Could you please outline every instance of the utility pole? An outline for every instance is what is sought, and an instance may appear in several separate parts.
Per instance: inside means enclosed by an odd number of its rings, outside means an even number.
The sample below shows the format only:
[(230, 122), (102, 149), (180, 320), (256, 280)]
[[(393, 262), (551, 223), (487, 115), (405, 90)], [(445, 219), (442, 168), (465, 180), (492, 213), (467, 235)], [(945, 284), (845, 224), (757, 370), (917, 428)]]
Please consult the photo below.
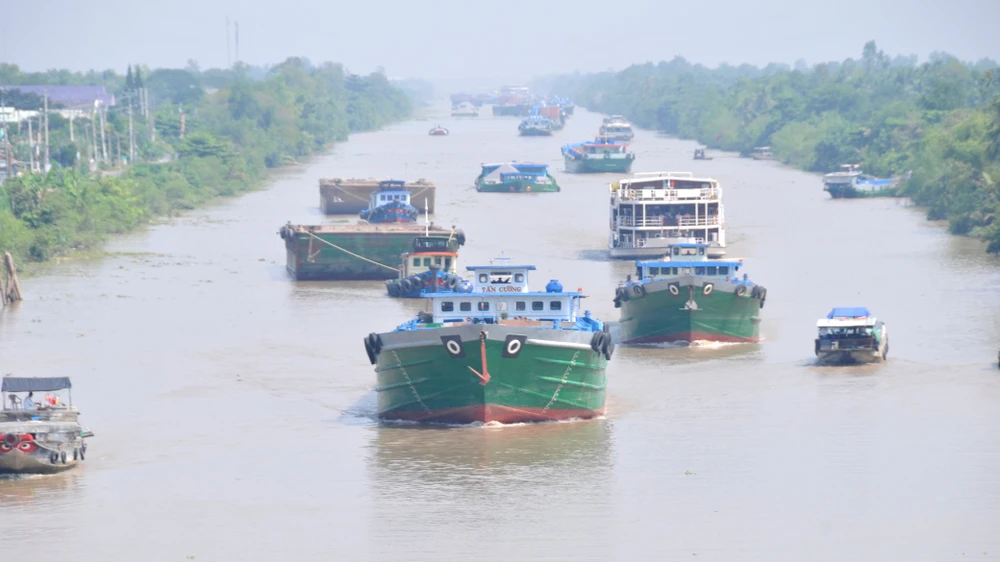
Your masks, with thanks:
[(91, 152), (94, 164), (96, 170), (99, 159), (99, 153), (97, 148), (96, 133), (98, 122), (97, 113), (99, 110), (96, 100), (91, 116), (91, 144), (92, 150)]
[(35, 173), (35, 150), (33, 133), (32, 128), (32, 120), (30, 117), (27, 121), (28, 125), (29, 153), (29, 169), (31, 173)]
[(115, 142), (117, 150), (117, 157), (118, 167), (121, 167), (122, 163), (121, 146), (120, 139), (120, 135), (115, 134)]
[[(147, 116), (148, 126), (150, 133), (150, 142), (155, 143), (156, 139), (155, 124), (153, 112), (147, 105)], [(146, 100), (148, 105), (148, 91)]]
[(44, 151), (43, 172), (47, 174), (50, 169), (50, 156), (49, 133), (49, 125), (48, 102), (47, 89), (44, 93), (44, 122), (45, 120), (44, 129)]
[(109, 160), (108, 149), (108, 144), (106, 138), (106, 109), (98, 106), (100, 120), (101, 134), (102, 161), (107, 164)]
[(185, 134), (185, 115), (182, 108), (183, 107), (179, 108), (180, 114), (180, 119), (179, 138), (183, 139)]
[(231, 68), (232, 64), (231, 58), (230, 37), (230, 21), (228, 15), (226, 17), (226, 37), (227, 59), (227, 68)]
[(73, 110), (70, 110), (69, 124), (70, 138), (70, 142), (75, 142), (74, 127), (74, 115)]
[(128, 109), (129, 127), (129, 149), (128, 147), (129, 163), (131, 164), (135, 157), (133, 119), (132, 110), (131, 93), (129, 99)]
[(239, 49), (239, 25), (238, 20), (235, 23), (235, 60), (238, 64), (240, 60)]

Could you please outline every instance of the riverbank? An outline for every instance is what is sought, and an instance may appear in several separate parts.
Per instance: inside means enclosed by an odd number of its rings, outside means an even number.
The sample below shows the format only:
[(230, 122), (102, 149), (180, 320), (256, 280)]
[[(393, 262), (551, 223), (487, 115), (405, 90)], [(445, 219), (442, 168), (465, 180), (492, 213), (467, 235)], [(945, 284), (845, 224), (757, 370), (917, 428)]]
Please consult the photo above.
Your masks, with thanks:
[(871, 42), (865, 46), (862, 58), (793, 69), (782, 65), (706, 68), (678, 58), (668, 62), (633, 66), (621, 72), (555, 77), (538, 84), (559, 95), (571, 95), (579, 105), (598, 112), (623, 114), (639, 126), (698, 141), (708, 147), (749, 155), (757, 147), (768, 147), (780, 161), (799, 169), (817, 172), (837, 171), (842, 164), (860, 164), (866, 173), (883, 177), (913, 173), (899, 191), (925, 209), (930, 220), (947, 220), (951, 233), (974, 236), (987, 241), (987, 251), (1000, 253), (1000, 159), (1000, 82), (995, 61), (983, 60), (972, 65), (942, 54), (918, 66), (915, 57), (888, 57)]
[(237, 195), (265, 186), (270, 172), (323, 152), (352, 133), (371, 130), (412, 116), (413, 107), (408, 97), (379, 73), (365, 77), (348, 75), (337, 65), (308, 66), (300, 59), (290, 59), (272, 69), (266, 78), (258, 82), (237, 74), (228, 87), (202, 97), (195, 106), (164, 104), (157, 109), (155, 144), (178, 157), (169, 161), (133, 164), (116, 176), (92, 174), (72, 168), (55, 167), (47, 174), (28, 174), (6, 181), (0, 191), (0, 249), (10, 251), (21, 264), (37, 263), (82, 250), (95, 248), (112, 235), (126, 232), (158, 216), (169, 216), (176, 211), (196, 208), (216, 198)]

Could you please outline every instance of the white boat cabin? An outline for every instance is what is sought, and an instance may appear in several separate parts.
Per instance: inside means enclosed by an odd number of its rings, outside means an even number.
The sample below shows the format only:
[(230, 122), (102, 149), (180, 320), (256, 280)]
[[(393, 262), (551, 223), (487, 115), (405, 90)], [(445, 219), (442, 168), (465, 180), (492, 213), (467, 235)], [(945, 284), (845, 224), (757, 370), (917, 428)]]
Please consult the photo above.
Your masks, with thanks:
[(455, 241), (451, 238), (420, 236), (413, 240), (411, 252), (401, 254), (401, 279), (416, 274), (421, 274), (434, 268), (450, 274), (457, 274), (458, 253), (454, 249)]
[(721, 280), (735, 280), (743, 264), (741, 260), (709, 260), (708, 255), (709, 244), (685, 243), (668, 245), (668, 255), (666, 260), (636, 261), (636, 280), (656, 280), (688, 275), (715, 277)]
[(649, 246), (664, 247), (673, 242), (685, 240), (725, 247), (725, 228), (722, 190), (717, 180), (710, 178), (697, 178), (688, 172), (656, 172), (652, 173), (636, 173), (631, 177), (611, 184), (610, 213), (611, 226), (609, 248), (641, 248)]
[(474, 321), (493, 323), (501, 319), (519, 319), (539, 321), (575, 322), (579, 316), (581, 292), (564, 292), (560, 283), (554, 279), (549, 282), (544, 291), (532, 291), (529, 286), (529, 272), (537, 269), (531, 265), (487, 265), (483, 266), (468, 266), (467, 270), (473, 273), (473, 290), (469, 293), (444, 293), (427, 295), (431, 303), (434, 323)]
[(881, 322), (864, 307), (842, 307), (833, 309), (826, 318), (822, 318), (817, 321), (818, 336), (820, 340), (835, 340), (861, 338), (875, 338), (881, 328)]
[(369, 204), (371, 209), (399, 201), (402, 205), (410, 205), (410, 191), (405, 188), (405, 182), (401, 180), (386, 180), (379, 183), (379, 190), (372, 192)]

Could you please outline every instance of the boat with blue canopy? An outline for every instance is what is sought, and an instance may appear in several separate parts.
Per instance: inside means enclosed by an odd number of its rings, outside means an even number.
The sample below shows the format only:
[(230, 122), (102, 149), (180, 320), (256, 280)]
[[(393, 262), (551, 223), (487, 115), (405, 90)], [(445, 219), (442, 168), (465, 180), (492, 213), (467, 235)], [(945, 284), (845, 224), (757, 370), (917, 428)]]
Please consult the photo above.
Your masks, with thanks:
[(556, 128), (555, 122), (551, 119), (542, 115), (535, 114), (524, 118), (520, 123), (518, 128), (520, 136), (551, 136)]
[(849, 364), (881, 362), (886, 360), (889, 349), (887, 329), (884, 323), (876, 318), (866, 307), (835, 307), (826, 316), (817, 321), (818, 334), (815, 343), (815, 354), (821, 364)]
[(896, 196), (898, 185), (910, 177), (909, 173), (903, 176), (886, 178), (877, 178), (863, 173), (857, 164), (841, 165), (843, 171), (830, 173), (823, 176), (824, 190), (831, 194), (831, 198), (846, 198), (887, 197)]
[(500, 163), (482, 164), (482, 171), (475, 181), (476, 191), (485, 192), (509, 192), (516, 193), (539, 192), (559, 192), (560, 188), (553, 176), (548, 173), (548, 164), (511, 161)]
[(0, 413), (0, 474), (46, 474), (60, 472), (73, 468), (84, 460), (87, 450), (85, 439), (93, 436), (93, 432), (79, 423), (79, 412), (72, 404), (72, 385), (69, 377), (22, 377), (4, 376), (0, 388), (0, 398), (3, 404)]
[(562, 152), (565, 162), (566, 171), (574, 173), (629, 173), (635, 158), (635, 154), (629, 151), (629, 142), (615, 140), (611, 135), (598, 136), (592, 141), (588, 141), (566, 145), (562, 147)]

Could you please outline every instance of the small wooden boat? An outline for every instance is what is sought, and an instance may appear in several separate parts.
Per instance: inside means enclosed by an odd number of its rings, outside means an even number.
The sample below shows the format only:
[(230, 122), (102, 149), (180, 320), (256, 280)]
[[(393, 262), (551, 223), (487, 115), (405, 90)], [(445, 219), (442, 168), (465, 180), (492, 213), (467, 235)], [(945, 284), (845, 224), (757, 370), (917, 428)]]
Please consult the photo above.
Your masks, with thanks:
[(0, 414), (0, 474), (47, 474), (65, 471), (73, 468), (86, 457), (87, 446), (83, 439), (94, 436), (92, 432), (78, 422), (79, 413), (72, 405), (71, 391), (67, 404), (58, 393), (71, 390), (71, 383), (69, 377), (40, 378), (6, 376), (1, 387), (3, 405)]
[(706, 156), (706, 148), (697, 148), (694, 152), (694, 160), (711, 160), (714, 158)]
[(449, 135), (449, 130), (438, 125), (431, 129), (430, 128), (429, 135), (432, 136), (445, 136)]

